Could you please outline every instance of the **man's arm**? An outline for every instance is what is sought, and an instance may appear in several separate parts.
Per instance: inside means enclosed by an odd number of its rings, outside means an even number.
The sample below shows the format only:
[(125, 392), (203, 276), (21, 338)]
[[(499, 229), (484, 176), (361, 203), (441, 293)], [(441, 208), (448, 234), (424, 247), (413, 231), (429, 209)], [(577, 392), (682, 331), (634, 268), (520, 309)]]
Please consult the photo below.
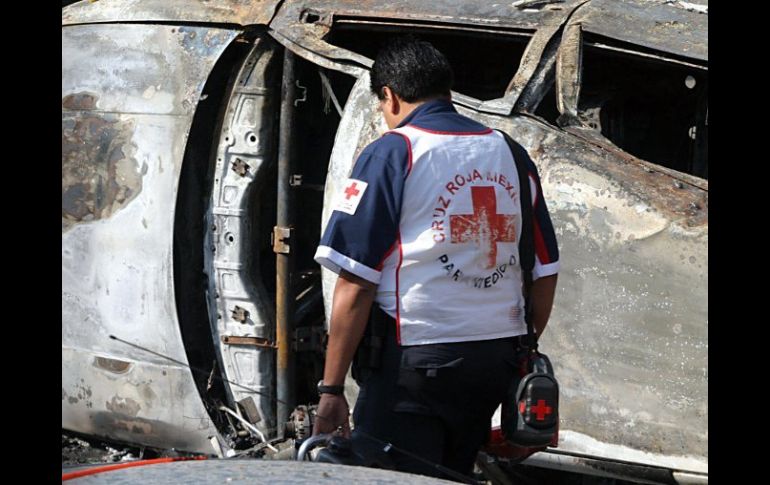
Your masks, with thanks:
[(539, 340), (547, 324), (553, 305), (557, 280), (557, 274), (552, 275), (539, 278), (532, 283), (531, 292), (531, 299), (533, 318), (533, 326), (535, 330), (537, 339)]
[[(397, 239), (403, 188), (410, 165), (409, 147), (405, 138), (397, 134), (386, 134), (365, 148), (355, 163), (350, 177), (338, 194), (331, 208), (332, 212), (315, 256), (316, 262), (340, 275), (334, 291), (324, 377), (325, 385), (342, 385), (355, 352), (365, 330), (376, 288), (382, 276), (379, 266)], [(315, 420), (314, 433), (332, 431), (342, 424), (349, 434), (347, 403), (344, 397), (322, 394), (317, 415), (327, 417)]]
[[(342, 269), (337, 280), (334, 292), (324, 375), (324, 385), (344, 385), (344, 380), (365, 329), (375, 295), (376, 285)], [(342, 426), (344, 435), (349, 436), (350, 432), (348, 419), (349, 411), (348, 404), (344, 396), (337, 396), (329, 394), (321, 394), (314, 430), (314, 434), (331, 432)]]
[(347, 271), (342, 270), (337, 281), (334, 293), (324, 376), (324, 384), (329, 385), (343, 385), (346, 373), (352, 361), (353, 356), (362, 337), (368, 320), (372, 303), (375, 295), (376, 285)]

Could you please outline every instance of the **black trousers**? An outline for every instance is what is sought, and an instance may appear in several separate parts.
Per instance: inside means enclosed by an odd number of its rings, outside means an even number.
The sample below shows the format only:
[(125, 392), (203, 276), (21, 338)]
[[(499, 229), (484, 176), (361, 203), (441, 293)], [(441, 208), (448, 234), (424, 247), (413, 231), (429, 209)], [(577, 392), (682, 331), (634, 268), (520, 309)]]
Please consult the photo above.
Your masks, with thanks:
[[(372, 372), (359, 381), (360, 391), (354, 410), (353, 447), (358, 450), (382, 448), (382, 441), (395, 445), (388, 452), (397, 470), (447, 479), (451, 478), (424, 461), (440, 464), (465, 475), (471, 475), (478, 450), (489, 438), (491, 417), (499, 404), (503, 401), (517, 368), (520, 355), (517, 337), (482, 341), (412, 346), (399, 346), (396, 341), (394, 320), (389, 317), (381, 368)], [(420, 456), (423, 460), (410, 457), (409, 453)]]

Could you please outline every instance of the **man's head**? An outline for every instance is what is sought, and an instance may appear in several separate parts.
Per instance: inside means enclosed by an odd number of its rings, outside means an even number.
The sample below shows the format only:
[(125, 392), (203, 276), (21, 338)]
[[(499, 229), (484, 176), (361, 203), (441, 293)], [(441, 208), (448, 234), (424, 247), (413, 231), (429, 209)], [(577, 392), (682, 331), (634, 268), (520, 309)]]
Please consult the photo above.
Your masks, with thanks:
[(393, 40), (379, 51), (371, 71), (371, 90), (380, 100), (380, 105), (388, 127), (392, 129), (396, 126), (415, 108), (426, 101), (438, 98), (449, 98), (453, 77), (452, 69), (444, 55), (429, 43), (408, 37)]

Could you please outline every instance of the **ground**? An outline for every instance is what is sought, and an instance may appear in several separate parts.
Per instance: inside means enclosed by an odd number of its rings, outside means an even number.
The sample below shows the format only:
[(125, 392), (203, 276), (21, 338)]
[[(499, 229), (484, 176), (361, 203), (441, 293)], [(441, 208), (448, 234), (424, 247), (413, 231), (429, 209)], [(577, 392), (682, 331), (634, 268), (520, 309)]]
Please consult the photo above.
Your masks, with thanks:
[[(63, 470), (86, 464), (99, 464), (124, 462), (142, 459), (149, 459), (168, 456), (181, 456), (173, 450), (158, 450), (137, 447), (102, 441), (67, 431), (62, 430), (62, 466)], [(543, 485), (557, 483), (561, 485), (633, 485), (633, 482), (582, 475), (574, 473), (560, 472), (533, 467), (519, 466), (517, 470), (517, 476), (512, 476), (513, 484), (520, 485)]]

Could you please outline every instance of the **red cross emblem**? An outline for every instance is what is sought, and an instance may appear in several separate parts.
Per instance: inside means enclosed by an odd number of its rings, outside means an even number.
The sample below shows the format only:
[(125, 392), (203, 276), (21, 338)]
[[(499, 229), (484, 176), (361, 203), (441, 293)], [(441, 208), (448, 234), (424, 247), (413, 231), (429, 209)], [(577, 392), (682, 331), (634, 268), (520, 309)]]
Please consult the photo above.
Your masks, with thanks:
[(464, 243), (472, 241), (479, 245), (487, 256), (487, 269), (495, 267), (498, 242), (516, 242), (515, 215), (497, 214), (495, 190), (493, 186), (472, 186), (473, 214), (450, 215), (451, 237), (451, 243)]
[(356, 187), (356, 182), (353, 182), (351, 185), (344, 190), (346, 200), (350, 200), (350, 197), (357, 196), (360, 192)]
[(553, 411), (551, 406), (547, 406), (545, 400), (538, 400), (537, 406), (531, 407), (531, 412), (536, 413), (536, 421), (541, 421), (545, 420), (545, 416), (551, 414)]

